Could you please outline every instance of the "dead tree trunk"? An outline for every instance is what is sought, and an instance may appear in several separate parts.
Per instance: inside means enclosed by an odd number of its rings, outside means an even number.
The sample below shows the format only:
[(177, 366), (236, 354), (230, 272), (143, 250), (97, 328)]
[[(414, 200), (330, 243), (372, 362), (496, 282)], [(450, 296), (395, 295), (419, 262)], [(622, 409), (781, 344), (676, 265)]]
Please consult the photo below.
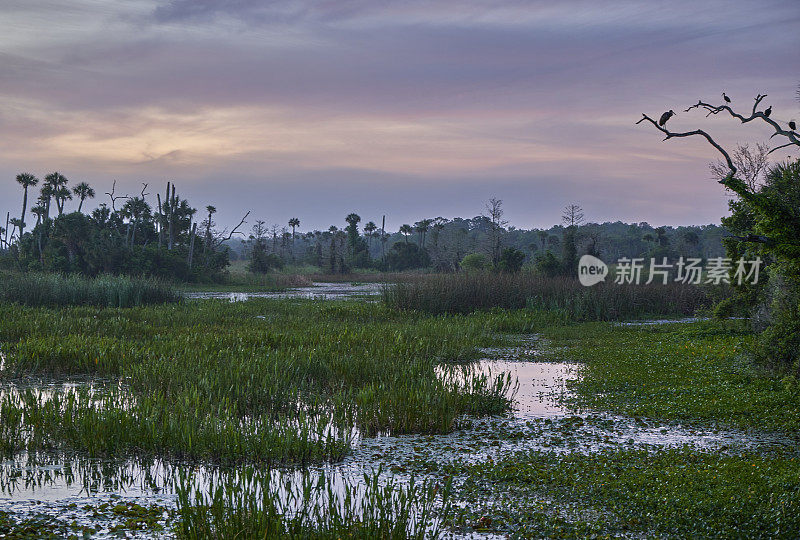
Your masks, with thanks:
[(197, 225), (196, 221), (192, 226), (191, 231), (191, 235), (189, 245), (189, 249), (187, 261), (189, 270), (193, 269), (192, 268), (193, 260), (193, 255), (195, 240)]

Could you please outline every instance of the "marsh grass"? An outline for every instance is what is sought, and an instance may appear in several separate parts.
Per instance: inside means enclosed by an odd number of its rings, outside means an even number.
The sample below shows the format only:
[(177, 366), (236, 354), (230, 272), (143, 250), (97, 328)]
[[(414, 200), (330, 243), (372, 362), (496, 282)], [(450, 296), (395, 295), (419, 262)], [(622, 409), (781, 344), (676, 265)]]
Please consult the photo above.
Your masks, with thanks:
[[(321, 461), (338, 461), (348, 452), (353, 426), (365, 433), (444, 433), (452, 430), (456, 419), (463, 414), (491, 414), (508, 410), (507, 382), (474, 375), (460, 384), (438, 378), (435, 367), (443, 363), (464, 363), (475, 358), (477, 348), (496, 343), (483, 317), (434, 317), (390, 310), (380, 305), (352, 302), (271, 300), (236, 303), (213, 301), (124, 309), (37, 309), (14, 305), (0, 305), (0, 318), (8, 323), (0, 327), (0, 339), (7, 356), (0, 380), (35, 377), (100, 376), (114, 380), (100, 402), (93, 393), (56, 391), (45, 400), (41, 396), (7, 395), (2, 403), (3, 416), (13, 422), (21, 414), (26, 449), (69, 449), (95, 456), (150, 455), (230, 463), (251, 462), (304, 464)], [(10, 432), (8, 447), (19, 447), (18, 436)]]
[[(177, 529), (178, 537), (185, 539), (218, 538), (301, 538), (419, 539), (439, 537), (441, 522), (449, 515), (448, 486), (441, 490), (430, 483), (418, 483), (412, 478), (406, 485), (393, 480), (382, 481), (380, 472), (363, 475), (363, 483), (333, 479), (323, 474), (315, 479), (311, 475), (291, 476), (276, 480), (269, 470), (261, 472), (249, 467), (241, 471), (227, 475), (221, 481), (199, 489), (194, 486), (194, 478), (183, 474), (177, 483), (179, 518)], [(439, 509), (434, 517), (435, 504)]]
[(152, 279), (121, 276), (102, 276), (91, 278), (73, 275), (34, 273), (0, 272), (0, 302), (15, 303), (27, 306), (44, 306), (48, 307), (67, 306), (87, 306), (124, 308), (137, 306), (175, 302), (180, 301), (180, 295), (167, 283)]
[(613, 283), (601, 283), (592, 287), (584, 287), (577, 280), (568, 278), (552, 278), (525, 272), (514, 274), (480, 272), (429, 276), (411, 283), (398, 283), (383, 290), (383, 300), (389, 306), (435, 314), (448, 313), (465, 313), (496, 308), (541, 310), (560, 314), (566, 319), (582, 321), (603, 320), (618, 320), (656, 316), (686, 316), (713, 305), (713, 295), (724, 293), (697, 286), (674, 283), (663, 285), (617, 285)]
[(248, 272), (231, 272), (219, 283), (201, 283), (183, 284), (178, 287), (183, 291), (198, 292), (210, 291), (219, 292), (279, 292), (291, 288), (312, 286), (313, 282), (305, 276), (297, 274), (269, 273), (263, 274)]

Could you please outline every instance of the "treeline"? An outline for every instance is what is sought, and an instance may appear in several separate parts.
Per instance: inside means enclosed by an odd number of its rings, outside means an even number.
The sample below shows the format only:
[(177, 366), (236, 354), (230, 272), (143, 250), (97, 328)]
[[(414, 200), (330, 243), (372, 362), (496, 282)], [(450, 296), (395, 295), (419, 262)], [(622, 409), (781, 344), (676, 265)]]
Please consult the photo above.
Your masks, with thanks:
[[(45, 175), (43, 182), (28, 172), (15, 177), (23, 190), (21, 218), (11, 218), (7, 214), (5, 227), (0, 226), (0, 246), (3, 250), (3, 266), (20, 270), (71, 273), (93, 276), (102, 274), (156, 277), (177, 280), (208, 281), (219, 280), (229, 264), (228, 251), (221, 244), (232, 237), (233, 232), (217, 231), (211, 217), (217, 210), (207, 205), (203, 220), (198, 223), (195, 209), (177, 191), (175, 185), (168, 182), (164, 194), (156, 193), (154, 205), (146, 183), (138, 196), (117, 195), (115, 182), (108, 194), (111, 206), (104, 203), (88, 213), (83, 212), (84, 201), (95, 196), (95, 190), (83, 181), (70, 188), (68, 179), (58, 172)], [(79, 200), (76, 211), (66, 212), (66, 204), (74, 196)], [(33, 187), (40, 188), (34, 204), (27, 208)]]
[[(110, 201), (84, 213), (84, 203), (97, 194), (85, 181), (70, 187), (67, 178), (58, 172), (46, 175), (42, 181), (28, 172), (15, 177), (22, 190), (20, 218), (7, 217), (5, 227), (0, 227), (0, 247), (4, 254), (4, 265), (20, 269), (92, 275), (107, 274), (144, 276), (186, 281), (219, 281), (225, 278), (230, 259), (246, 259), (249, 271), (263, 274), (290, 265), (306, 265), (328, 274), (342, 274), (358, 270), (399, 271), (418, 269), (447, 273), (468, 270), (497, 270), (515, 272), (527, 265), (547, 275), (573, 275), (577, 259), (586, 252), (612, 262), (622, 257), (722, 257), (724, 228), (717, 226), (653, 227), (646, 223), (585, 223), (583, 212), (576, 204), (565, 208), (562, 224), (546, 229), (523, 230), (507, 225), (500, 199), (489, 200), (484, 214), (471, 218), (428, 218), (400, 226), (396, 232), (388, 232), (371, 220), (363, 224), (359, 214), (347, 214), (341, 227), (333, 225), (326, 230), (300, 232), (301, 219), (291, 218), (286, 226), (268, 225), (262, 220), (256, 220), (247, 239), (236, 238), (249, 212), (232, 231), (218, 230), (213, 220), (216, 208), (208, 205), (201, 213), (176, 191), (175, 185), (168, 182), (163, 193), (149, 194), (145, 183), (138, 196), (117, 195), (115, 183), (106, 194)], [(78, 202), (76, 211), (67, 212), (67, 202), (74, 199)], [(39, 187), (35, 200), (33, 189)]]
[(286, 264), (315, 266), (327, 273), (345, 273), (359, 269), (398, 271), (424, 269), (447, 273), (462, 270), (484, 270), (495, 269), (516, 271), (526, 264), (550, 275), (573, 273), (577, 258), (588, 252), (611, 262), (623, 258), (676, 258), (680, 256), (706, 259), (723, 256), (726, 252), (721, 239), (726, 235), (724, 227), (714, 225), (670, 227), (653, 227), (647, 223), (629, 224), (620, 222), (584, 223), (581, 208), (573, 204), (567, 207), (563, 224), (546, 229), (526, 230), (508, 226), (503, 217), (502, 201), (495, 199), (487, 205), (487, 213), (473, 218), (436, 218), (420, 220), (413, 225), (403, 223), (397, 232), (382, 231), (372, 220), (360, 227), (361, 217), (356, 214), (346, 215), (344, 228), (333, 226), (324, 231), (299, 232), (300, 219), (292, 218), (288, 227), (257, 222), (250, 239), (230, 242), (231, 258), (248, 260), (252, 271), (265, 271), (282, 268)]

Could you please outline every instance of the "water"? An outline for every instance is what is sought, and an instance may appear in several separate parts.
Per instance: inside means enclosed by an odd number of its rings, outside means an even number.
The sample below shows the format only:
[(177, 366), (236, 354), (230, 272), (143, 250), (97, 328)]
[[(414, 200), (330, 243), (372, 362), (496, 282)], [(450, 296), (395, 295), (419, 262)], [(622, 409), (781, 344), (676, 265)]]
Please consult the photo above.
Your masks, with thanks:
[[(797, 442), (765, 434), (755, 434), (732, 430), (702, 430), (599, 412), (572, 410), (565, 403), (569, 393), (569, 381), (580, 377), (581, 364), (544, 361), (542, 353), (548, 349), (548, 343), (538, 335), (518, 336), (513, 345), (482, 350), (483, 358), (473, 368), (479, 372), (494, 375), (510, 372), (516, 384), (512, 411), (507, 415), (484, 418), (462, 418), (454, 432), (445, 435), (353, 436), (353, 450), (341, 463), (315, 466), (304, 472), (293, 470), (275, 470), (272, 474), (276, 480), (301, 479), (304, 474), (316, 479), (323, 473), (338, 490), (346, 483), (363, 487), (363, 474), (372, 474), (380, 467), (384, 480), (407, 481), (413, 473), (423, 477), (443, 464), (454, 462), (469, 463), (498, 458), (519, 450), (589, 453), (611, 448), (630, 447), (652, 449), (690, 445), (700, 448), (724, 451), (790, 447)], [(176, 508), (175, 482), (181, 471), (193, 471), (200, 490), (225, 472), (217, 467), (190, 465), (160, 460), (147, 461), (86, 459), (72, 455), (30, 456), (23, 454), (0, 463), (0, 509), (21, 516), (39, 514), (76, 521), (78, 525), (96, 528), (98, 537), (111, 535), (112, 526), (120, 522), (120, 515), (96, 509), (105, 504), (107, 509), (123, 504), (155, 507), (153, 512), (161, 514), (158, 523), (167, 528)], [(136, 537), (166, 537), (168, 531), (152, 531), (137, 531)], [(41, 388), (45, 395), (52, 391), (52, 387)], [(14, 393), (8, 384), (0, 390)]]
[(385, 284), (381, 283), (338, 283), (316, 282), (312, 286), (288, 289), (284, 291), (274, 292), (189, 292), (183, 294), (187, 299), (227, 299), (231, 301), (244, 301), (254, 298), (285, 298), (324, 299), (330, 300), (377, 296), (381, 293)]

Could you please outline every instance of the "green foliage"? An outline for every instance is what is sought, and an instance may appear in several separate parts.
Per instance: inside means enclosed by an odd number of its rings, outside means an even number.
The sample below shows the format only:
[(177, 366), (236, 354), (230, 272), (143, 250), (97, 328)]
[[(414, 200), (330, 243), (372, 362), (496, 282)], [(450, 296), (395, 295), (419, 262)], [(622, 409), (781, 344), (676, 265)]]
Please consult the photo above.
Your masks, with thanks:
[(535, 263), (535, 267), (538, 272), (548, 277), (554, 277), (560, 274), (562, 269), (561, 263), (550, 250), (536, 256)]
[(490, 516), (493, 530), (513, 532), (520, 537), (599, 538), (625, 536), (700, 538), (796, 538), (800, 527), (800, 463), (792, 457), (747, 454), (739, 456), (697, 451), (688, 447), (654, 452), (643, 450), (619, 450), (588, 454), (572, 453), (520, 452), (492, 461), (451, 469), (450, 473), (467, 475), (463, 496), (471, 500), (487, 491), (504, 494), (500, 502), (495, 494), (492, 506), (480, 504), (465, 508), (461, 522), (474, 523), (479, 516)]
[(467, 255), (461, 260), (460, 265), (461, 269), (468, 272), (473, 271), (482, 271), (488, 268), (490, 264), (489, 258), (486, 255), (478, 253), (472, 253)]
[(574, 385), (576, 406), (616, 411), (627, 415), (685, 422), (711, 422), (735, 427), (800, 432), (800, 389), (782, 384), (780, 376), (755, 371), (748, 361), (747, 354), (754, 337), (742, 320), (685, 324), (620, 327), (601, 324), (554, 328), (548, 330), (545, 335), (561, 348), (560, 358), (587, 362), (580, 381)]
[(516, 273), (520, 271), (525, 258), (525, 253), (514, 248), (505, 248), (500, 257), (498, 264), (498, 270), (503, 272)]
[(248, 271), (255, 273), (264, 274), (274, 270), (279, 270), (283, 268), (284, 264), (283, 260), (276, 253), (267, 253), (266, 250), (258, 249), (259, 244), (256, 244), (251, 255), (250, 261), (248, 265)]
[(120, 276), (102, 276), (91, 278), (74, 275), (69, 275), (34, 273), (0, 272), (0, 302), (15, 303), (28, 306), (75, 306), (128, 307), (180, 301), (180, 295), (169, 285), (158, 280)]
[(757, 329), (764, 330), (757, 343), (757, 356), (763, 363), (779, 370), (800, 370), (800, 345), (798, 317), (800, 310), (800, 160), (777, 165), (768, 171), (764, 185), (752, 192), (741, 179), (727, 177), (723, 183), (741, 197), (730, 204), (731, 216), (723, 219), (723, 223), (737, 236), (751, 241), (734, 238), (726, 240), (727, 255), (735, 260), (741, 257), (751, 261), (758, 256), (767, 263), (758, 283), (735, 284), (736, 298), (719, 306), (717, 312), (724, 316), (742, 309), (752, 316)]
[(414, 243), (398, 242), (392, 246), (392, 248), (387, 255), (386, 261), (388, 269), (395, 271), (402, 271), (406, 270), (426, 267), (430, 265), (430, 258), (426, 250)]
[[(188, 234), (182, 235), (182, 243), (170, 250), (165, 246), (159, 247), (153, 222), (142, 217), (148, 214), (134, 205), (130, 211), (136, 214), (111, 213), (98, 208), (90, 217), (78, 212), (63, 214), (51, 220), (46, 220), (24, 235), (17, 247), (21, 268), (34, 271), (77, 273), (87, 276), (103, 274), (143, 276), (177, 280), (219, 280), (228, 262), (227, 250), (213, 251), (200, 264), (197, 259), (203, 248), (201, 237), (196, 237), (195, 248), (195, 263), (190, 270), (188, 262), (190, 240)], [(130, 215), (132, 219), (143, 220), (134, 224), (123, 222), (123, 215)]]

